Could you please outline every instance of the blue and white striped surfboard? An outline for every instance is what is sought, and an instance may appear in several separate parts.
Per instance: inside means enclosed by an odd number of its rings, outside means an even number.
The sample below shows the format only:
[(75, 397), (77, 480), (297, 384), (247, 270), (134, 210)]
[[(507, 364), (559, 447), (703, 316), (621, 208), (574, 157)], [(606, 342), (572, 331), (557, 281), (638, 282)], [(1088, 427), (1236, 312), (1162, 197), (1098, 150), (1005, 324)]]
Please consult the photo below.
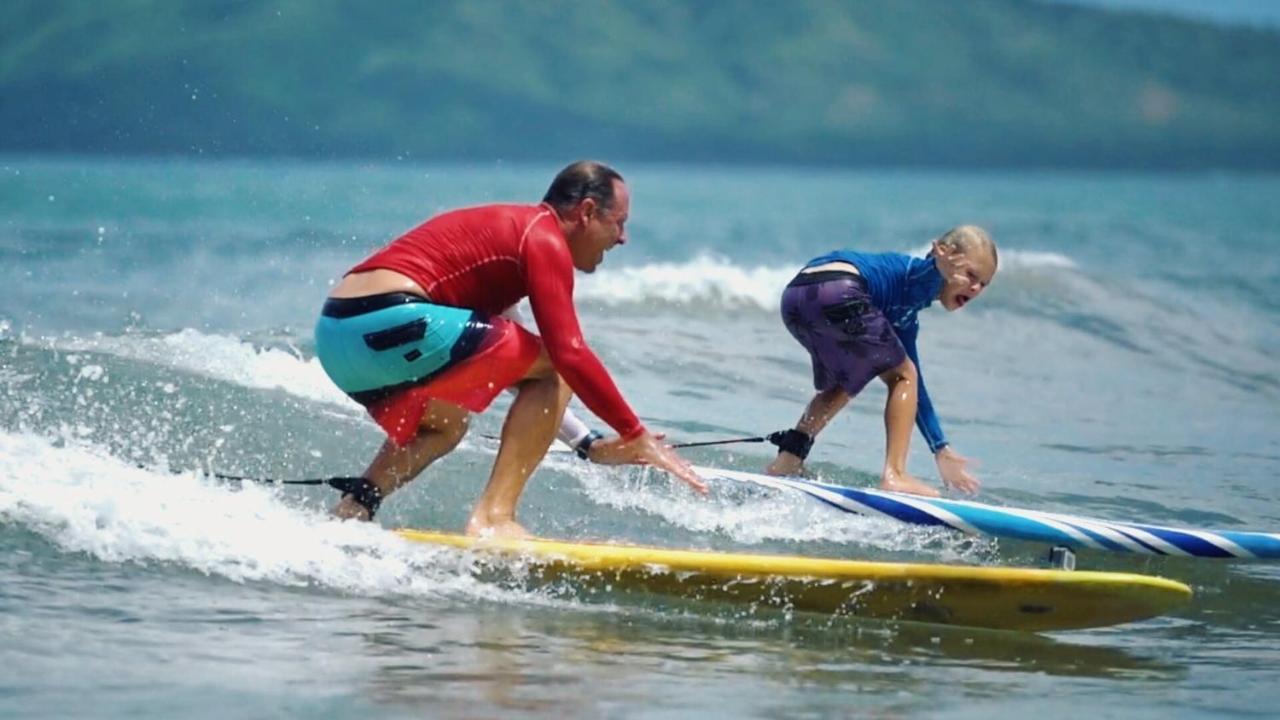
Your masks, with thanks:
[(843, 511), (862, 515), (886, 517), (913, 524), (947, 527), (970, 534), (1025, 540), (1073, 548), (1159, 555), (1207, 558), (1280, 559), (1280, 533), (1188, 529), (1086, 518), (1069, 515), (995, 506), (969, 501), (937, 499), (871, 489), (851, 488), (795, 478), (774, 477), (753, 473), (704, 467), (694, 467), (701, 477), (710, 481), (726, 480), (800, 492)]

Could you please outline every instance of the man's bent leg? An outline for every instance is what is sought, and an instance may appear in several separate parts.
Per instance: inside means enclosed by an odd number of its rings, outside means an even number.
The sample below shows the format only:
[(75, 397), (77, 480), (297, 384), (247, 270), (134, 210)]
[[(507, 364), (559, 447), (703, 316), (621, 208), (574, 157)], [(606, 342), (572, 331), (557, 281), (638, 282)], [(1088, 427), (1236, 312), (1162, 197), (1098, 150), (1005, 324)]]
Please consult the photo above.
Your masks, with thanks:
[[(400, 446), (387, 439), (362, 476), (376, 487), (383, 499), (417, 476), (429, 465), (452, 450), (464, 437), (469, 425), (469, 412), (459, 406), (432, 399), (421, 422), (418, 432), (408, 444)], [(334, 509), (332, 514), (341, 519), (370, 519), (367, 508), (350, 495), (344, 495)]]
[(467, 524), (466, 531), (468, 535), (490, 534), (505, 537), (521, 537), (529, 535), (515, 520), (515, 510), (528, 478), (542, 460), (555, 437), (571, 392), (566, 384), (555, 371), (544, 349), (525, 378), (518, 385), (518, 391), (504, 422), (499, 449), (488, 484), (477, 502)]

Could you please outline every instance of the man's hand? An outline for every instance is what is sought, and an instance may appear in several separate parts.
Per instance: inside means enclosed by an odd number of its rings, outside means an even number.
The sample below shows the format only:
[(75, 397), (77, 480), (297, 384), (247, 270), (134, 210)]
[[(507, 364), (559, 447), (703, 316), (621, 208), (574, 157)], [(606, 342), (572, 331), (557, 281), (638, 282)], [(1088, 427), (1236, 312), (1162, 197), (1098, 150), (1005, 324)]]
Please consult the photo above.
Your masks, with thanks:
[[(709, 492), (707, 486), (689, 464), (670, 447), (662, 441), (665, 436), (651, 434), (647, 431), (630, 441), (623, 442), (619, 439), (616, 446), (610, 452), (611, 457), (626, 458), (619, 462), (654, 466), (667, 472), (684, 481), (700, 494), (705, 495)], [(594, 455), (596, 442), (592, 444), (590, 455)]]
[[(605, 465), (648, 464), (645, 460), (636, 458), (619, 436), (614, 435), (600, 438), (593, 441), (587, 453), (587, 460), (593, 463)], [(665, 433), (655, 433), (654, 438), (660, 441), (666, 438)]]
[(945, 446), (934, 455), (939, 475), (946, 486), (953, 489), (969, 495), (976, 494), (981, 484), (979, 480), (968, 471), (967, 466), (970, 460), (953, 451), (950, 446)]

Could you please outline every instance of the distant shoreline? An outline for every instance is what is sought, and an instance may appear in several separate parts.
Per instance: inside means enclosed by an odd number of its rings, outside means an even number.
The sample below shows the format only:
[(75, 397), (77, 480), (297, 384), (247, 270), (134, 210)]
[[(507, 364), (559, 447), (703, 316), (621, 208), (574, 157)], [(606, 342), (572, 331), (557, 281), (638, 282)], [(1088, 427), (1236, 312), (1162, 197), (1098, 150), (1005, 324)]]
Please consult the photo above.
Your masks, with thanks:
[(574, 159), (589, 157), (605, 159), (624, 170), (629, 167), (693, 167), (730, 172), (760, 169), (842, 173), (874, 172), (878, 173), (915, 172), (934, 174), (1092, 175), (1111, 176), (1220, 175), (1232, 177), (1267, 177), (1280, 175), (1280, 167), (1245, 168), (1228, 166), (1218, 167), (1173, 167), (1014, 165), (975, 166), (967, 164), (933, 165), (908, 163), (824, 164), (777, 161), (769, 162), (722, 160), (685, 161), (634, 158), (623, 155), (568, 155), (552, 158), (403, 158), (368, 156), (273, 155), (225, 154), (48, 152), (8, 151), (0, 148), (0, 167), (22, 162), (50, 162), (70, 164), (83, 161), (104, 163), (149, 164), (183, 163), (233, 166), (254, 164), (317, 167), (328, 165), (345, 168), (356, 166), (446, 168), (508, 167), (514, 170), (541, 170), (556, 169)]
[(11, 0), (4, 9), (11, 35), (0, 52), (0, 152), (380, 160), (419, 158), (442, 161), (562, 162), (566, 157), (793, 167), (1271, 171), (1280, 169), (1280, 30), (1217, 24), (1139, 9), (1107, 10), (1086, 4), (1024, 0), (780, 3), (765, 1), (649, 3), (601, 0), (584, 14), (561, 4), (504, 2), (450, 3), (386, 0), (366, 14), (341, 3), (229, 3), (212, 0), (50, 6), (37, 0)]

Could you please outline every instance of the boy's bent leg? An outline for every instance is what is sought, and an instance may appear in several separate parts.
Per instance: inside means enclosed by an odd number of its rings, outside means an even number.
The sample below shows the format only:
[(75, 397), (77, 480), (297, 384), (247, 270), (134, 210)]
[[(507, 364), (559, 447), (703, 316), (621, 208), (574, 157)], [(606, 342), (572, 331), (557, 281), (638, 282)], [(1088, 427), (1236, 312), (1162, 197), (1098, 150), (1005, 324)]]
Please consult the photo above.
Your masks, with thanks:
[(886, 453), (881, 483), (881, 489), (929, 496), (939, 496), (938, 491), (906, 472), (908, 450), (917, 410), (917, 372), (914, 364), (910, 359), (906, 359), (896, 367), (882, 374), (881, 378), (888, 387), (884, 418), (886, 434)]
[[(851, 396), (839, 387), (815, 394), (795, 428), (813, 439), (850, 400)], [(779, 476), (790, 476), (797, 475), (803, 470), (803, 459), (787, 451), (780, 451), (777, 456), (766, 469), (767, 474)]]
[[(452, 450), (463, 438), (469, 426), (469, 412), (462, 407), (432, 399), (424, 415), (417, 433), (405, 446), (398, 446), (389, 439), (385, 441), (362, 476), (376, 487), (383, 499), (413, 479), (432, 463)], [(334, 509), (332, 514), (341, 519), (369, 519), (369, 511), (350, 495), (344, 495)]]
[(499, 450), (487, 485), (475, 506), (467, 524), (466, 531), (469, 535), (489, 534), (505, 537), (521, 537), (529, 535), (515, 520), (515, 510), (527, 480), (542, 460), (555, 437), (571, 392), (554, 369), (544, 350), (527, 375), (518, 385), (517, 396), (510, 408), (503, 426)]

